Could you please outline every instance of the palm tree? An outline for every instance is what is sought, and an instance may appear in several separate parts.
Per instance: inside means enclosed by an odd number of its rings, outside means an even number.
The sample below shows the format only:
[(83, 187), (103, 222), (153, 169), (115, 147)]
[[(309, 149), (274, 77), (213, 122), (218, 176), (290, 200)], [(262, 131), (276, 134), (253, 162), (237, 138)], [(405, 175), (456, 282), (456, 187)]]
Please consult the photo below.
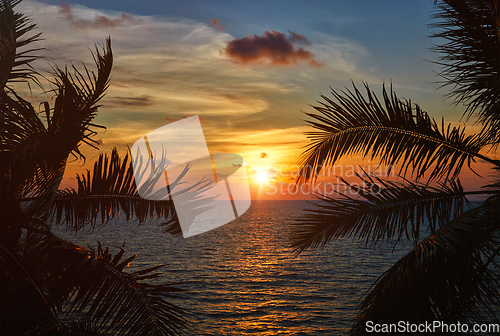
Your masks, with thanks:
[[(42, 58), (36, 54), (41, 50), (25, 48), (40, 39), (40, 33), (33, 34), (36, 25), (24, 15), (13, 10), (20, 1), (2, 0), (0, 4), (0, 107), (1, 111), (0, 174), (0, 328), (2, 334), (56, 334), (177, 335), (188, 326), (189, 317), (183, 309), (169, 302), (182, 290), (169, 284), (152, 284), (148, 282), (161, 276), (157, 271), (162, 265), (131, 273), (126, 271), (126, 267), (136, 256), (124, 257), (123, 247), (115, 256), (99, 244), (96, 248), (79, 246), (54, 234), (52, 228), (58, 225), (76, 231), (85, 228), (92, 229), (117, 217), (120, 211), (129, 219), (136, 219), (141, 223), (150, 218), (164, 218), (166, 231), (179, 235), (180, 229), (172, 202), (168, 200), (152, 201), (139, 197), (129, 156), (121, 157), (115, 149), (110, 155), (101, 154), (92, 171), (77, 176), (78, 189), (58, 190), (68, 157), (86, 160), (79, 146), (86, 145), (96, 148), (95, 129), (103, 127), (92, 123), (99, 107), (98, 103), (108, 88), (113, 59), (110, 38), (93, 53), (97, 71), (54, 68), (52, 84), (55, 101), (53, 107), (46, 103), (41, 104), (43, 112), (37, 112), (32, 104), (17, 94), (12, 83), (19, 82), (40, 84), (40, 76), (31, 66), (32, 61)], [(157, 166), (154, 171), (156, 178), (163, 176), (162, 166)], [(176, 185), (164, 192), (169, 195)]]
[[(298, 254), (308, 248), (323, 246), (334, 238), (351, 237), (373, 244), (391, 244), (395, 247), (405, 241), (412, 243), (410, 251), (378, 278), (362, 301), (350, 332), (351, 336), (366, 334), (366, 322), (383, 323), (442, 321), (448, 323), (498, 321), (499, 294), (498, 259), (500, 248), (500, 161), (492, 158), (500, 142), (500, 52), (500, 2), (496, 0), (444, 0), (436, 3), (435, 17), (438, 21), (432, 25), (436, 31), (433, 36), (445, 42), (435, 47), (442, 67), (443, 86), (452, 86), (449, 96), (466, 105), (464, 117), (467, 121), (474, 114), (482, 128), (480, 133), (468, 135), (463, 126), (453, 126), (443, 121), (439, 124), (417, 105), (397, 97), (393, 90), (382, 89), (382, 99), (378, 98), (365, 83), (365, 95), (355, 85), (352, 90), (332, 91), (333, 99), (322, 95), (324, 101), (313, 107), (315, 112), (306, 114), (311, 118), (308, 123), (315, 130), (307, 133), (311, 141), (301, 156), (298, 183), (315, 182), (323, 169), (327, 169), (347, 155), (360, 155), (396, 168), (401, 180), (396, 181), (364, 172), (357, 174), (360, 184), (340, 180), (350, 193), (339, 193), (339, 197), (318, 196), (320, 202), (292, 225), (291, 243)], [(466, 164), (470, 170), (477, 159), (490, 165), (496, 181), (472, 191), (465, 191), (458, 176)], [(482, 195), (487, 199), (475, 206), (468, 199), (474, 195)]]

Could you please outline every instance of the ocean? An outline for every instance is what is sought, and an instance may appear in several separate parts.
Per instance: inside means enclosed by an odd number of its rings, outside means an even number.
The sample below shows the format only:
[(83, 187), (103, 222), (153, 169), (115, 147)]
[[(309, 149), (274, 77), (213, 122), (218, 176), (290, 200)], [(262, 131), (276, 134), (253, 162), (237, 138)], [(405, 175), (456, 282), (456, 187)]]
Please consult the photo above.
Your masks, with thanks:
[(67, 233), (63, 236), (79, 244), (96, 246), (98, 240), (115, 254), (125, 241), (126, 255), (139, 254), (127, 269), (132, 271), (165, 263), (160, 281), (171, 283), (184, 282), (180, 287), (187, 290), (183, 299), (175, 302), (192, 312), (193, 329), (185, 335), (345, 335), (348, 330), (363, 296), (377, 278), (407, 252), (402, 246), (394, 249), (389, 245), (373, 246), (348, 238), (332, 241), (324, 248), (307, 250), (297, 257), (289, 246), (289, 224), (311, 205), (304, 201), (253, 201), (250, 209), (238, 219), (214, 230), (185, 239), (181, 237), (173, 237), (163, 232), (156, 222), (149, 222), (140, 226), (135, 222), (128, 222), (122, 218), (113, 220), (91, 232)]

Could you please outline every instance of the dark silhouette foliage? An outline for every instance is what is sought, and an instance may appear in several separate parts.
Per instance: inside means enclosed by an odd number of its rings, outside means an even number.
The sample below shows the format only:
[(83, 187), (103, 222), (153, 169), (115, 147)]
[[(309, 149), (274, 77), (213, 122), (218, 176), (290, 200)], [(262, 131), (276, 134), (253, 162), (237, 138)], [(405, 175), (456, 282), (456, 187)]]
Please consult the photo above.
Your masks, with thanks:
[[(307, 133), (311, 141), (300, 158), (301, 171), (297, 183), (314, 182), (323, 170), (333, 166), (341, 157), (356, 154), (395, 168), (402, 182), (389, 180), (383, 177), (358, 174), (359, 184), (340, 180), (349, 192), (333, 197), (318, 195), (318, 204), (292, 225), (291, 245), (299, 253), (308, 248), (322, 246), (335, 238), (352, 237), (374, 245), (386, 243), (395, 245), (407, 240), (413, 248), (374, 283), (361, 304), (350, 334), (361, 335), (366, 334), (366, 322), (383, 323), (443, 321), (447, 323), (460, 322), (498, 322), (498, 311), (500, 302), (498, 256), (500, 252), (500, 161), (493, 156), (500, 143), (500, 2), (493, 0), (442, 0), (435, 3), (433, 35), (440, 43), (435, 48), (441, 67), (442, 86), (451, 88), (448, 96), (465, 105), (464, 118), (478, 117), (476, 123), (482, 126), (480, 133), (468, 135), (463, 127), (437, 122), (410, 100), (399, 99), (393, 90), (382, 89), (382, 99), (378, 98), (365, 83), (365, 94), (354, 86), (353, 90), (332, 91), (333, 99), (325, 96), (308, 116), (308, 123), (314, 130)], [(463, 169), (472, 169), (472, 164), (478, 159), (490, 164), (496, 181), (473, 191), (464, 191), (458, 178)], [(475, 206), (467, 199), (474, 195), (484, 195), (485, 201)]]
[[(86, 160), (80, 148), (84, 144), (95, 148), (97, 143), (93, 137), (101, 126), (93, 123), (99, 107), (99, 102), (107, 90), (113, 62), (110, 38), (101, 46), (97, 45), (94, 55), (96, 71), (61, 68), (55, 67), (51, 79), (55, 98), (53, 106), (43, 102), (40, 113), (14, 89), (13, 82), (30, 83), (41, 86), (40, 75), (30, 64), (40, 57), (41, 50), (29, 47), (40, 38), (40, 33), (34, 33), (36, 26), (30, 19), (14, 10), (19, 1), (1, 0), (0, 5), (0, 264), (0, 330), (3, 335), (57, 335), (61, 334), (116, 335), (176, 335), (188, 326), (188, 316), (182, 308), (171, 303), (182, 291), (173, 284), (159, 284), (151, 281), (160, 277), (158, 270), (162, 265), (128, 273), (126, 267), (137, 255), (126, 257), (123, 248), (115, 254), (98, 244), (97, 248), (83, 247), (58, 237), (52, 231), (53, 226), (63, 226), (70, 230), (91, 229), (118, 216), (120, 210), (128, 219), (136, 219), (141, 223), (150, 218), (164, 218), (166, 227), (172, 232), (179, 233), (179, 225), (171, 200), (151, 201), (139, 197), (129, 156), (121, 157), (115, 149), (110, 156), (101, 154), (93, 170), (78, 176), (78, 189), (58, 190), (68, 157)], [(176, 190), (176, 185), (171, 185), (168, 192)]]

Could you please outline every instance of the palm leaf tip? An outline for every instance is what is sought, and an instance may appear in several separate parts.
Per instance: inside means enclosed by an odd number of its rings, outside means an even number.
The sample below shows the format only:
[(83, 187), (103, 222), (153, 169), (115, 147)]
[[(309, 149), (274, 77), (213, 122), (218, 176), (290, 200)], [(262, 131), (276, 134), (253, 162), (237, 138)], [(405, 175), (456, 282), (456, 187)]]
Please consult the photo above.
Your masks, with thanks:
[(36, 48), (25, 50), (19, 50), (34, 42), (39, 41), (41, 33), (31, 33), (38, 27), (28, 17), (23, 14), (14, 11), (14, 7), (21, 1), (3, 0), (0, 3), (0, 89), (4, 89), (9, 82), (28, 82), (30, 80), (41, 87), (41, 84), (37, 77), (41, 75), (31, 67), (31, 62), (44, 57), (34, 54), (44, 48)]
[(497, 75), (500, 71), (500, 57), (498, 53), (500, 46), (499, 12), (500, 4), (497, 0), (444, 0), (436, 2), (437, 6), (433, 14), (435, 22), (429, 25), (434, 32), (430, 37), (443, 39), (446, 43), (440, 43), (433, 48), (439, 58), (437, 62), (443, 69), (440, 75), (443, 80), (440, 84), (451, 88), (448, 96), (454, 98), (456, 103), (463, 103), (467, 106), (463, 115), (468, 119), (477, 113), (479, 123), (498, 130), (500, 119), (498, 108), (500, 104), (500, 79)]
[(76, 158), (86, 159), (80, 150), (80, 144), (84, 143), (96, 149), (98, 143), (92, 138), (97, 134), (94, 128), (104, 128), (106, 127), (92, 123), (97, 113), (100, 101), (104, 96), (110, 82), (110, 75), (113, 63), (113, 55), (111, 49), (111, 39), (107, 37), (104, 45), (96, 45), (96, 50), (92, 54), (97, 68), (96, 73), (90, 70), (84, 65), (84, 71), (80, 71), (73, 64), (71, 73), (67, 68), (61, 69), (57, 65), (53, 65), (53, 79), (51, 83), (57, 96), (52, 110), (45, 105), (48, 128), (48, 132), (56, 134), (63, 144), (66, 150)]

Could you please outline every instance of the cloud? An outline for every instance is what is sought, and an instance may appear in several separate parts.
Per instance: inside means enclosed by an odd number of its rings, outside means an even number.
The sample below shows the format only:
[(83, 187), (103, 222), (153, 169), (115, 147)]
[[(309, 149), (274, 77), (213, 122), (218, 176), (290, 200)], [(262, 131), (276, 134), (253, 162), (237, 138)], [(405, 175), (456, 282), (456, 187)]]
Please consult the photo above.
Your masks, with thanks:
[(268, 156), (269, 155), (265, 152), (261, 152), (260, 154), (260, 158), (267, 158)]
[(136, 21), (133, 15), (128, 14), (124, 13), (120, 15), (117, 19), (111, 19), (106, 16), (102, 15), (96, 14), (93, 20), (83, 19), (75, 19), (75, 15), (72, 8), (70, 4), (66, 3), (61, 3), (59, 13), (64, 15), (64, 17), (74, 25), (80, 28), (105, 28), (114, 27), (125, 24), (129, 23), (133, 23)]
[(225, 26), (221, 24), (218, 18), (212, 20), (210, 20), (211, 24), (211, 26), (215, 29), (219, 31), (224, 31)]
[(228, 43), (225, 49), (220, 52), (237, 62), (244, 64), (256, 63), (259, 64), (267, 64), (285, 66), (296, 65), (299, 61), (303, 61), (314, 67), (321, 67), (325, 65), (315, 60), (314, 54), (309, 51), (302, 48), (296, 49), (293, 40), (308, 41), (303, 35), (290, 32), (292, 34), (289, 39), (284, 33), (273, 31), (265, 31), (263, 36), (254, 35), (253, 37), (249, 35), (240, 39), (235, 39)]
[[(73, 22), (96, 22), (95, 18), (101, 16), (114, 20), (122, 17), (123, 12), (104, 11), (74, 4), (61, 13), (61, 7), (31, 0), (20, 3), (19, 10), (32, 16), (43, 32), (43, 39), (38, 46), (46, 48), (49, 57), (61, 67), (72, 62), (81, 69), (81, 60), (92, 70), (96, 70), (89, 50), (95, 42), (102, 42), (107, 35), (111, 35), (114, 58), (111, 85), (103, 99), (96, 123), (107, 126), (108, 130), (99, 134), (104, 143), (100, 148), (106, 150), (115, 147), (124, 150), (142, 136), (164, 124), (178, 120), (183, 116), (202, 115), (203, 131), (212, 152), (238, 153), (251, 163), (258, 159), (263, 148), (273, 153), (270, 157), (280, 161), (285, 153), (295, 159), (300, 153), (300, 149), (308, 139), (301, 134), (308, 129), (301, 121), (300, 110), (317, 97), (317, 93), (329, 86), (341, 87), (352, 77), (366, 78), (366, 72), (358, 67), (367, 51), (349, 40), (319, 34), (309, 35), (313, 47), (291, 41), (295, 37), (284, 29), (283, 42), (294, 44), (294, 51), (301, 47), (314, 53), (316, 60), (326, 60), (326, 66), (319, 71), (299, 60), (304, 66), (291, 69), (283, 66), (252, 67), (244, 66), (220, 56), (220, 51), (236, 38), (228, 33), (216, 30), (209, 23), (176, 17), (134, 15), (135, 23), (122, 22), (117, 25), (96, 29), (82, 29)], [(50, 66), (40, 60), (34, 68), (51, 71)], [(73, 15), (71, 19), (65, 19), (68, 14)], [(95, 156), (89, 150), (88, 157)], [(27, 91), (27, 100), (32, 99)], [(266, 58), (259, 61), (271, 62)], [(46, 101), (51, 98), (43, 96)]]
[(301, 44), (310, 45), (311, 43), (304, 35), (295, 33), (295, 32), (288, 30), (290, 34), (289, 38), (288, 36), (289, 41)]
[(119, 105), (123, 106), (138, 107), (142, 107), (149, 106), (154, 104), (154, 100), (150, 97), (149, 96), (133, 97), (123, 97), (118, 96), (118, 97), (107, 98), (107, 104)]

